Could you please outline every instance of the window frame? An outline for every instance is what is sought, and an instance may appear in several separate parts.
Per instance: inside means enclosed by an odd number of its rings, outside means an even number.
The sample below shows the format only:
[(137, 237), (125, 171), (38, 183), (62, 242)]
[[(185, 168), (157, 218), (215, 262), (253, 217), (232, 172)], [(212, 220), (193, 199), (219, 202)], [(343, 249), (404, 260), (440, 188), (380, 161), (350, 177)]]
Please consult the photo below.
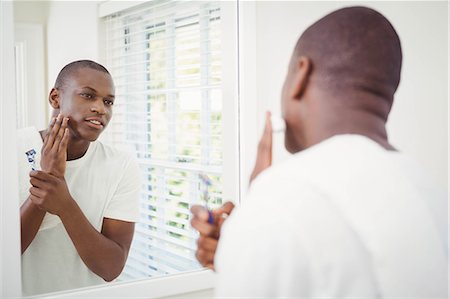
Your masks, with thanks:
[(16, 143), (16, 121), (17, 119), (15, 101), (4, 99), (15, 99), (15, 89), (10, 87), (15, 85), (14, 44), (13, 5), (11, 1), (0, 1), (0, 36), (1, 40), (0, 51), (1, 60), (0, 87), (1, 100), (0, 109), (1, 118), (0, 133), (2, 147), (0, 151), (0, 169), (1, 173), (0, 190), (1, 195), (0, 208), (0, 298), (18, 297), (21, 295), (21, 267), (20, 234), (19, 209), (18, 180)]
[[(237, 76), (237, 2), (229, 2), (221, 5), (221, 21), (220, 23), (222, 40), (221, 44), (222, 48), (221, 62), (222, 68), (222, 80), (220, 89), (222, 93), (223, 102), (222, 111), (222, 154), (224, 163), (221, 165), (223, 178), (222, 188), (223, 192), (221, 197), (225, 200), (232, 199), (237, 202), (239, 201), (239, 169), (238, 165), (239, 161), (239, 152), (237, 139), (238, 133), (238, 121)], [(156, 28), (159, 22), (162, 27), (168, 30), (175, 30), (175, 23), (167, 20), (157, 18), (154, 22), (141, 22), (141, 26)], [(130, 6), (120, 6), (117, 11), (109, 9), (105, 10), (100, 6), (99, 15), (99, 19), (125, 10), (125, 14), (120, 16), (119, 19), (127, 15)], [(106, 52), (106, 42), (98, 47), (103, 51), (102, 55), (107, 56), (107, 54), (114, 55)], [(147, 39), (140, 37), (131, 43), (137, 45)], [(108, 21), (100, 20), (99, 24), (106, 27)], [(149, 5), (145, 7), (139, 7), (144, 11), (152, 9)], [(130, 26), (123, 23), (121, 30)], [(175, 43), (175, 40), (168, 40), (169, 44)], [(107, 142), (113, 138), (104, 137)], [(157, 185), (161, 191), (164, 185)], [(139, 9), (130, 13), (137, 14)], [(110, 137), (112, 137), (113, 131), (109, 131)], [(139, 32), (143, 29), (133, 29)], [(205, 133), (202, 129), (202, 139)], [(189, 5), (186, 9), (192, 10)], [(193, 246), (196, 240), (192, 240)], [(192, 166), (186, 165), (189, 169)], [(102, 30), (107, 30), (107, 28), (102, 28)], [(121, 131), (119, 126), (117, 131)], [(161, 166), (165, 166), (163, 161)], [(141, 48), (137, 46), (138, 51)], [(104, 4), (108, 5), (109, 1)], [(105, 36), (107, 34), (99, 34)], [(169, 37), (173, 37), (170, 33)], [(205, 121), (202, 117), (201, 121)]]

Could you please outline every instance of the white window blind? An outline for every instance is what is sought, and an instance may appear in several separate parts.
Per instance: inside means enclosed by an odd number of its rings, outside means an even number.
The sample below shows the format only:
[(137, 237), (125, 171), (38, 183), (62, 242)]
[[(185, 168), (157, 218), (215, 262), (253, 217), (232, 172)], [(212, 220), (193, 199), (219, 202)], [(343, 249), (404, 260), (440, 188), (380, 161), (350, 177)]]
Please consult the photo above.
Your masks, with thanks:
[(125, 280), (181, 272), (201, 267), (194, 257), (197, 235), (190, 225), (190, 207), (201, 202), (204, 188), (198, 174), (206, 174), (213, 182), (209, 188), (208, 205), (212, 209), (222, 204), (223, 190), (222, 173), (223, 165), (222, 74), (221, 31), (221, 10), (218, 2), (176, 1), (152, 1), (102, 18), (105, 28), (106, 64), (114, 79), (116, 87), (116, 98), (113, 117), (107, 132), (107, 138), (114, 146), (131, 148), (137, 158), (144, 176), (140, 202), (140, 222), (136, 224), (135, 233), (128, 260), (120, 279)]

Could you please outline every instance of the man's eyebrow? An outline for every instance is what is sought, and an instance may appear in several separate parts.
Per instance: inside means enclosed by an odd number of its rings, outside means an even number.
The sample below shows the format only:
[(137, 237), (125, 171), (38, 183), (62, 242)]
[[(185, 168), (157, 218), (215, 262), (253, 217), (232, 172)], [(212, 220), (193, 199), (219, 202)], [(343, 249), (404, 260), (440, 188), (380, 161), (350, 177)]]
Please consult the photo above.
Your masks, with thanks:
[(96, 93), (97, 91), (95, 89), (88, 86), (84, 86), (86, 87), (82, 87), (82, 89), (88, 89)]
[[(82, 87), (82, 89), (88, 89), (93, 92), (96, 93), (98, 92), (93, 88), (88, 86), (84, 86), (86, 87)], [(106, 96), (109, 98), (115, 98), (115, 95), (114, 95), (109, 94), (109, 95)]]

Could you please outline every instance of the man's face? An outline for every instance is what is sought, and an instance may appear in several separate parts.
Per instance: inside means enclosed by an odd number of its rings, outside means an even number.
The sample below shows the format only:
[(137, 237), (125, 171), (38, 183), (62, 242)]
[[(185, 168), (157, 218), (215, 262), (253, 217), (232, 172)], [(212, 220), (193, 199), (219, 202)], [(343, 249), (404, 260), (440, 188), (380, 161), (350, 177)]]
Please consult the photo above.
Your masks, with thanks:
[(110, 75), (100, 71), (88, 68), (82, 68), (77, 71), (69, 78), (64, 86), (59, 90), (60, 104), (60, 111), (62, 115), (70, 118), (69, 123), (72, 137), (85, 140), (92, 141), (96, 140), (106, 127), (112, 116), (112, 108), (115, 97), (114, 85)]

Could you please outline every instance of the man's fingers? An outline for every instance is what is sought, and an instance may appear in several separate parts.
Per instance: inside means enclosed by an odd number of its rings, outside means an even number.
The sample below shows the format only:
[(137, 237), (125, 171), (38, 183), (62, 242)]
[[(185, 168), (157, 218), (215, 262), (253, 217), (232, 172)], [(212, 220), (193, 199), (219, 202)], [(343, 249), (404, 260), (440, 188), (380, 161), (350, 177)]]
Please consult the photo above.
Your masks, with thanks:
[(206, 237), (201, 235), (197, 241), (198, 248), (200, 248), (204, 250), (210, 251), (214, 253), (216, 252), (218, 241), (215, 239), (210, 237)]
[(221, 207), (217, 209), (212, 211), (214, 213), (212, 214), (219, 215), (225, 214), (229, 215), (234, 208), (235, 206), (232, 202), (228, 201), (229, 202), (224, 203)]
[(196, 253), (196, 257), (199, 262), (204, 266), (213, 264), (214, 260), (214, 252), (207, 251), (202, 249), (198, 249)]
[(50, 149), (52, 148), (56, 137), (59, 131), (61, 124), (62, 119), (62, 115), (60, 113), (56, 118), (56, 119), (50, 131), (50, 128), (47, 133), (49, 135), (48, 137), (47, 144), (47, 148)]
[(60, 144), (63, 138), (65, 131), (65, 130), (67, 127), (68, 118), (67, 117), (63, 117), (62, 121), (54, 141), (52, 148), (53, 151), (58, 151), (60, 147)]
[(208, 212), (205, 207), (198, 205), (193, 205), (190, 210), (194, 217), (196, 217), (201, 220), (206, 221), (208, 221), (209, 216)]
[(45, 191), (44, 191), (41, 189), (34, 187), (30, 187), (29, 189), (29, 193), (34, 196), (38, 198), (41, 198), (45, 196)]
[(208, 223), (207, 221), (201, 220), (199, 218), (195, 217), (191, 220), (191, 224), (193, 228), (197, 230), (200, 234), (213, 237), (217, 237), (217, 235), (218, 235), (216, 226), (214, 226)]
[(46, 172), (37, 170), (34, 170), (30, 172), (29, 175), (31, 178), (34, 178), (42, 181), (51, 182), (54, 180), (53, 176)]
[[(192, 218), (191, 223), (192, 227), (199, 231), (199, 233), (204, 235), (211, 236), (217, 238), (218, 236), (218, 227), (215, 223), (213, 225), (208, 222), (209, 216), (208, 210), (204, 207), (199, 205), (195, 205), (191, 207), (191, 211), (194, 217)], [(215, 211), (213, 211), (214, 215)]]
[(65, 128), (64, 134), (62, 139), (58, 150), (61, 151), (67, 151), (67, 147), (69, 139), (69, 129), (67, 128)]
[(45, 186), (45, 182), (42, 180), (40, 180), (34, 177), (30, 177), (30, 181), (29, 179), (31, 185), (38, 188), (43, 188)]
[[(231, 213), (235, 206), (232, 202), (226, 202), (226, 203), (221, 206), (221, 207), (217, 209), (212, 211), (214, 215), (215, 221), (220, 229), (223, 223)], [(220, 230), (219, 233), (220, 235)]]
[(213, 263), (207, 263), (209, 264), (203, 265), (203, 266), (212, 270), (215, 270), (214, 265)]

